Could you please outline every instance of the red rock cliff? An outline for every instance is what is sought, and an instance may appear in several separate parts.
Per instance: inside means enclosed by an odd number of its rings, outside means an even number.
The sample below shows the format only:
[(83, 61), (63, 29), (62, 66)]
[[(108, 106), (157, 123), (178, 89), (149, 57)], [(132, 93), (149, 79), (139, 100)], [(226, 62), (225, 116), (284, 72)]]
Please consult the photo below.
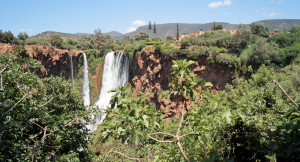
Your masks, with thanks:
[[(134, 95), (137, 96), (137, 91), (141, 90), (141, 87), (144, 87), (145, 92), (152, 92), (155, 94), (150, 97), (151, 101), (155, 103), (157, 108), (170, 111), (162, 116), (165, 118), (167, 118), (180, 115), (181, 111), (182, 105), (180, 98), (176, 97), (171, 98), (170, 102), (166, 99), (159, 99), (159, 94), (162, 92), (160, 91), (169, 89), (168, 86), (172, 79), (170, 72), (170, 70), (173, 64), (172, 60), (166, 56), (159, 54), (155, 54), (154, 50), (147, 51), (143, 50), (140, 52), (136, 53), (133, 59), (132, 64), (130, 69), (130, 73), (134, 76), (132, 80), (132, 85), (134, 88)], [(204, 81), (211, 82), (214, 86), (208, 90), (218, 93), (218, 91), (224, 89), (226, 83), (231, 83), (231, 71), (234, 70), (227, 67), (229, 66), (209, 63), (206, 58), (198, 58), (195, 64), (190, 66), (189, 69), (195, 73), (197, 77), (198, 76), (202, 77)], [(191, 105), (191, 103), (188, 103), (188, 109)], [(184, 59), (184, 57), (180, 58), (178, 59)]]

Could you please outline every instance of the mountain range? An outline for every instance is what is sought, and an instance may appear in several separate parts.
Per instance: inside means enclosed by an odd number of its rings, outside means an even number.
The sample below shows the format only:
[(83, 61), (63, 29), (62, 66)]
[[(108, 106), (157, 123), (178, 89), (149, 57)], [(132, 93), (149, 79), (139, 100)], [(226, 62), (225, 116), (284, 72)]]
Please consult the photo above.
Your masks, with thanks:
[[(156, 24), (156, 32), (154, 35), (153, 30), (153, 25), (151, 30), (148, 29), (148, 25), (138, 27), (135, 31), (125, 34), (130, 34), (128, 35), (132, 36), (143, 31), (147, 32), (150, 36), (151, 38), (156, 37), (160, 37), (164, 39), (169, 35), (173, 36), (174, 38), (177, 33), (177, 24), (179, 29), (179, 34), (185, 34), (183, 33), (189, 34), (190, 32), (202, 30), (205, 31), (211, 30), (212, 25), (213, 26), (214, 22), (209, 22), (211, 23), (201, 24), (177, 23), (173, 23), (160, 24)], [(265, 20), (257, 21), (255, 22), (260, 22), (264, 24), (269, 26), (271, 32), (275, 29), (279, 29), (283, 30), (284, 28), (289, 29), (293, 27), (294, 26), (300, 26), (300, 19), (275, 19), (271, 20)], [(215, 22), (216, 26), (218, 24), (222, 24), (225, 30), (233, 30), (238, 28), (238, 24), (232, 24), (224, 22)], [(78, 32), (73, 34), (57, 32), (53, 32), (47, 31), (48, 32), (43, 32), (43, 34), (48, 34), (49, 36), (49, 32), (52, 34), (56, 34), (74, 36), (78, 36), (82, 34), (86, 34), (87, 36), (93, 33), (84, 33)], [(116, 38), (120, 38), (124, 36), (125, 35), (117, 31), (111, 31), (106, 34), (110, 34)], [(249, 26), (251, 25), (249, 24), (245, 24)]]

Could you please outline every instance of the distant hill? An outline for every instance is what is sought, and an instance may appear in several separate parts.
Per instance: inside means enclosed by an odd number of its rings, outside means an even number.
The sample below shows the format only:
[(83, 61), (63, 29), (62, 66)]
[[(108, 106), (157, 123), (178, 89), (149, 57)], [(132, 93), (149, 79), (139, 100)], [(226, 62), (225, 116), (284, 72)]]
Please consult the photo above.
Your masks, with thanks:
[[(177, 24), (178, 24), (179, 30), (179, 34), (184, 34), (182, 33), (190, 34), (188, 33), (195, 31), (199, 31), (201, 28), (203, 31), (207, 31), (211, 29), (211, 27), (214, 23), (212, 21), (211, 23), (203, 24), (194, 24), (177, 23), (159, 24), (156, 25), (156, 32), (155, 37), (160, 37), (165, 39), (168, 35), (172, 35), (174, 37), (177, 33)], [(221, 22), (216, 22), (216, 26), (218, 24), (222, 24), (224, 28), (225, 29), (230, 30), (238, 28), (238, 24), (232, 24)], [(142, 31), (146, 31), (149, 35), (148, 25), (144, 26), (138, 27), (136, 31), (128, 33), (126, 33), (132, 36)], [(153, 28), (152, 26), (152, 30), (150, 34), (151, 38), (153, 38), (154, 37)]]
[(84, 34), (87, 36), (91, 34), (89, 33), (82, 33), (76, 32), (78, 33), (73, 34), (78, 36)]
[[(266, 20), (256, 21), (262, 23), (265, 25), (269, 25), (270, 31), (272, 31), (275, 29), (281, 29), (281, 30), (285, 28), (289, 29), (294, 26), (300, 26), (300, 19), (277, 19), (273, 20)], [(156, 31), (155, 37), (160, 37), (165, 39), (168, 35), (172, 35), (174, 38), (177, 33), (177, 23), (170, 23), (166, 24), (157, 24), (156, 27)], [(212, 21), (211, 23), (201, 24), (194, 24), (178, 23), (179, 29), (179, 34), (183, 34), (184, 33), (189, 34), (190, 32), (202, 30), (205, 31), (211, 30), (211, 28), (214, 23)], [(215, 21), (216, 25), (220, 23), (224, 26), (224, 29), (229, 30), (236, 29), (238, 28), (238, 24), (232, 24), (221, 22), (216, 22)], [(142, 31), (146, 31), (149, 35), (148, 25), (138, 27), (136, 31), (128, 33), (131, 37), (132, 36)], [(152, 39), (154, 35), (153, 31), (153, 27), (150, 35)], [(250, 26), (250, 23), (246, 25)]]
[[(266, 20), (256, 21), (262, 23), (265, 25), (269, 25), (270, 31), (272, 31), (275, 29), (279, 29), (283, 30), (285, 28), (289, 29), (294, 26), (300, 26), (300, 19), (276, 19), (272, 20)], [(215, 23), (211, 22), (210, 23), (202, 24), (196, 24), (178, 23), (179, 29), (179, 34), (184, 34), (182, 33), (190, 34), (188, 33), (195, 31), (199, 31), (201, 28), (204, 32), (210, 30), (212, 26)], [(177, 32), (177, 23), (168, 23), (166, 24), (157, 24), (156, 26), (157, 32), (154, 37), (160, 37), (165, 39), (168, 35), (172, 35), (174, 38)], [(32, 37), (48, 38), (52, 35), (57, 34), (61, 36), (64, 40), (69, 39), (77, 39), (79, 35), (84, 34), (88, 35), (93, 33), (82, 33), (78, 32), (74, 34), (65, 33), (52, 31), (48, 31), (41, 33), (34, 36)], [(222, 22), (216, 22), (215, 21), (216, 25), (220, 23), (224, 26), (224, 29), (229, 30), (237, 29), (238, 28), (238, 24), (233, 24)], [(146, 26), (142, 26), (138, 27), (136, 31), (128, 33), (131, 37), (132, 36), (142, 31), (146, 31), (149, 35), (148, 25), (144, 25)], [(124, 34), (121, 33), (116, 31), (107, 32), (116, 38), (122, 38)], [(153, 27), (150, 33), (151, 38), (154, 38)], [(246, 25), (250, 26), (250, 23)]]
[(123, 34), (119, 32), (115, 31), (111, 31), (111, 32), (106, 33), (109, 34), (115, 37), (123, 37)]
[(283, 30), (285, 28), (290, 29), (294, 26), (300, 26), (300, 19), (278, 19), (274, 20), (264, 20), (258, 21), (256, 22), (260, 22), (264, 24), (265, 25), (269, 25), (270, 31), (273, 31), (275, 29), (279, 29)]

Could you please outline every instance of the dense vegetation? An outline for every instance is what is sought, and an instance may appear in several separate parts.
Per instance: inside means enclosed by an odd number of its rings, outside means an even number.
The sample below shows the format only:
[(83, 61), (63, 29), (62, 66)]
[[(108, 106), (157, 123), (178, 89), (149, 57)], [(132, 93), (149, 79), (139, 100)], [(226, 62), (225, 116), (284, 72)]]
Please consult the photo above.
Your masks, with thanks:
[[(79, 49), (86, 50), (91, 74), (96, 74), (96, 67), (104, 61), (105, 54), (110, 51), (124, 51), (131, 61), (142, 49), (153, 52), (158, 56), (165, 55), (174, 61), (171, 71), (173, 81), (169, 84), (169, 88), (156, 94), (162, 99), (171, 100), (180, 98), (182, 105), (180, 117), (172, 117), (167, 123), (160, 115), (166, 111), (157, 109), (155, 103), (148, 100), (153, 93), (146, 92), (144, 87), (139, 91), (137, 97), (133, 96), (131, 84), (110, 91), (116, 93), (111, 99), (106, 119), (91, 135), (85, 127), (86, 123), (93, 122), (90, 118), (91, 114), (97, 115), (97, 108), (87, 108), (83, 106), (82, 97), (68, 82), (58, 77), (52, 77), (40, 80), (33, 70), (42, 66), (31, 58), (24, 58), (17, 55), (21, 52), (27, 52), (22, 48), (17, 48), (14, 54), (0, 54), (0, 73), (3, 80), (3, 89), (0, 93), (1, 102), (0, 133), (0, 155), (1, 161), (120, 161), (134, 160), (139, 161), (251, 161), (300, 161), (300, 116), (299, 112), (300, 98), (300, 27), (294, 27), (289, 30), (282, 31), (277, 29), (272, 37), (268, 37), (269, 28), (260, 23), (254, 23), (249, 26), (240, 24), (235, 34), (223, 31), (207, 32), (203, 35), (197, 36), (185, 37), (179, 42), (174, 41), (174, 37), (170, 35), (164, 40), (160, 38), (152, 38), (145, 32), (138, 33), (133, 36), (125, 35), (119, 39), (115, 39), (109, 35), (101, 33), (100, 29), (94, 31), (94, 35), (81, 35), (76, 39), (65, 39), (55, 33), (47, 39), (27, 37), (25, 33), (20, 33), (17, 39), (7, 32), (1, 35), (0, 40), (17, 40), (20, 45), (35, 39), (38, 45), (43, 43), (64, 49)], [(199, 58), (206, 59), (213, 64), (224, 64), (233, 69), (232, 84), (227, 84), (225, 89), (216, 94), (204, 89), (213, 85), (196, 76), (189, 68)], [(131, 78), (138, 74), (132, 71)], [(187, 108), (187, 102), (191, 103), (191, 108)]]

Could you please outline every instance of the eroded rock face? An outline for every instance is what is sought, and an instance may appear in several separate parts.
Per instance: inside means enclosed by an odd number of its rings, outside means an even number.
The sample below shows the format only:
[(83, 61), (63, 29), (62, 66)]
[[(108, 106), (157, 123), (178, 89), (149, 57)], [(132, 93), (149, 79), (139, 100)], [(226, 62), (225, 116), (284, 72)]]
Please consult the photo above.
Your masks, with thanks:
[[(169, 90), (168, 84), (172, 81), (172, 77), (170, 73), (170, 70), (173, 64), (172, 60), (166, 56), (158, 54), (156, 54), (154, 50), (147, 51), (143, 50), (139, 53), (135, 54), (132, 63), (130, 70), (130, 74), (137, 74), (132, 80), (132, 85), (134, 88), (134, 96), (138, 97), (137, 91), (143, 90), (143, 88), (145, 92), (152, 92), (154, 93), (149, 99), (156, 104), (156, 108), (166, 110), (169, 112), (163, 115), (162, 117), (167, 118), (181, 115), (182, 106), (182, 102), (179, 96), (175, 96), (168, 101), (166, 98), (160, 99), (159, 95), (162, 90)], [(207, 90), (217, 93), (221, 90), (225, 89), (225, 83), (231, 83), (231, 71), (234, 70), (227, 67), (229, 66), (209, 63), (206, 58), (198, 58), (195, 64), (190, 66), (189, 69), (202, 78), (207, 82), (211, 82), (214, 86), (210, 88), (207, 88)], [(191, 103), (187, 103), (187, 108), (191, 107)], [(184, 59), (184, 57), (180, 57), (177, 59)], [(155, 69), (155, 75), (153, 73)], [(196, 102), (197, 105), (200, 102)]]
[[(58, 49), (52, 47), (39, 45), (28, 45), (24, 47), (29, 50), (27, 53), (23, 52), (24, 53), (19, 54), (24, 57), (32, 57), (40, 62), (43, 66), (38, 70), (34, 73), (38, 74), (41, 79), (52, 76), (59, 76), (71, 81), (71, 68), (70, 55), (72, 55), (73, 70), (74, 74), (74, 79), (78, 74), (81, 75), (82, 71), (80, 71), (80, 66), (83, 65), (83, 53), (86, 51), (78, 51), (74, 50), (70, 51)], [(90, 77), (91, 95), (91, 99), (98, 99), (101, 87), (102, 75), (102, 71), (103, 65), (99, 64), (96, 69), (96, 74)], [(9, 46), (6, 44), (0, 44), (0, 53), (14, 53), (14, 46)], [(77, 81), (76, 87), (82, 87), (82, 78)], [(81, 92), (81, 89), (78, 90)], [(91, 69), (88, 70), (91, 71)]]

